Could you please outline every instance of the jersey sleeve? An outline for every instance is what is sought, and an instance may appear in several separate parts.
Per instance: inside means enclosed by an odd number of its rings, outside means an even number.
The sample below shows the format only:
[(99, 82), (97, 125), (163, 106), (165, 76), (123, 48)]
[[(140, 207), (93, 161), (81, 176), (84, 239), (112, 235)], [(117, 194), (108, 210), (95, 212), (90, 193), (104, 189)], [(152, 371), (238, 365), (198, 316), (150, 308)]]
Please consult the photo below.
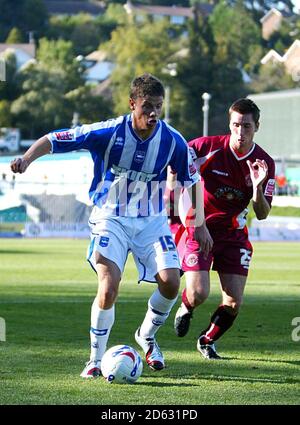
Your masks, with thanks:
[(271, 206), (273, 198), (273, 196), (275, 192), (275, 163), (273, 160), (269, 160), (268, 162), (267, 160), (268, 170), (268, 175), (266, 180), (263, 184), (263, 192), (266, 199), (270, 206)]
[(69, 129), (55, 130), (46, 135), (48, 138), (52, 146), (52, 153), (61, 153), (70, 152), (76, 150), (85, 149), (90, 151), (97, 150), (104, 151), (116, 128), (123, 121), (123, 117), (119, 117), (119, 118), (92, 124), (88, 124)]
[(189, 145), (190, 152), (194, 161), (196, 161), (197, 158), (201, 157), (206, 149), (208, 138), (204, 137), (199, 137), (188, 142), (188, 147)]

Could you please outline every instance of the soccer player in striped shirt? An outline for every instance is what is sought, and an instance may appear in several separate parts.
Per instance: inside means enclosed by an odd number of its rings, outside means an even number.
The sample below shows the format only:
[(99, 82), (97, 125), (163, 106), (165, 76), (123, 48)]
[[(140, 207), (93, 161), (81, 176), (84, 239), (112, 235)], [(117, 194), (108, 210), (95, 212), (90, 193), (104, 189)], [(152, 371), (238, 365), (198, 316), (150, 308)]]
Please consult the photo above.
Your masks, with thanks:
[(133, 79), (130, 90), (129, 101), (130, 113), (114, 119), (64, 130), (53, 131), (37, 140), (22, 157), (11, 162), (11, 171), (21, 173), (25, 171), (30, 163), (39, 157), (48, 153), (61, 153), (82, 149), (90, 151), (94, 164), (94, 175), (89, 194), (94, 206), (89, 221), (91, 232), (91, 241), (88, 252), (87, 259), (98, 275), (98, 292), (92, 305), (90, 334), (91, 346), (90, 358), (81, 374), (82, 378), (92, 378), (101, 375), (101, 359), (106, 349), (110, 332), (115, 320), (115, 304), (122, 275), (129, 251), (131, 252), (139, 272), (139, 280), (156, 282), (157, 286), (149, 300), (145, 318), (135, 334), (136, 341), (145, 352), (147, 364), (154, 370), (160, 370), (165, 367), (164, 358), (156, 341), (155, 335), (159, 328), (163, 325), (176, 301), (180, 284), (180, 266), (177, 251), (168, 225), (163, 196), (165, 189), (168, 164), (176, 171), (178, 179), (184, 187), (190, 187), (197, 218), (195, 222), (195, 238), (198, 239), (199, 225), (203, 222), (204, 213), (196, 199), (199, 176), (194, 166), (186, 141), (180, 133), (159, 118), (161, 114), (165, 92), (162, 83), (149, 73)]
[[(182, 337), (188, 332), (194, 309), (205, 301), (209, 295), (210, 285), (209, 271), (211, 267), (218, 273), (221, 287), (222, 301), (213, 314), (207, 327), (201, 331), (197, 343), (197, 349), (207, 359), (219, 359), (214, 343), (231, 327), (238, 314), (242, 300), (253, 249), (248, 237), (246, 222), (247, 208), (251, 200), (256, 217), (260, 220), (265, 219), (269, 214), (275, 186), (275, 165), (273, 159), (259, 146), (253, 140), (259, 125), (260, 111), (256, 104), (249, 99), (238, 99), (229, 109), (229, 126), (231, 134), (219, 136), (200, 137), (188, 142), (195, 164), (201, 175), (204, 185), (204, 199), (205, 221), (201, 228), (203, 236), (196, 240), (193, 229), (188, 227), (184, 233), (180, 227), (177, 232), (177, 245), (183, 247), (183, 252), (179, 252), (182, 260), (182, 266), (186, 279), (186, 287), (182, 294), (182, 303), (176, 314), (174, 326), (177, 336)], [(175, 174), (170, 173), (171, 185), (174, 186)], [(214, 246), (207, 256), (210, 242)]]

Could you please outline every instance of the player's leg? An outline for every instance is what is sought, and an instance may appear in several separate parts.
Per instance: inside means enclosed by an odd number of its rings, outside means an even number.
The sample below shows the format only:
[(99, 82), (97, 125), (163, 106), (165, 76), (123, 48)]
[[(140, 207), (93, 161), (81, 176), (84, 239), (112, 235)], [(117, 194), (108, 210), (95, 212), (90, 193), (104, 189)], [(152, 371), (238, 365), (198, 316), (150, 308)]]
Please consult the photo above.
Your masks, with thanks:
[(106, 349), (108, 340), (115, 318), (115, 312), (114, 305), (118, 292), (122, 272), (126, 261), (128, 248), (126, 242), (126, 235), (122, 235), (122, 231), (118, 224), (105, 222), (99, 230), (98, 226), (99, 235), (92, 239), (91, 245), (88, 255), (88, 260), (97, 273), (98, 281), (98, 289), (97, 294), (92, 305), (91, 312), (90, 340), (91, 344), (90, 359), (81, 374), (82, 378), (92, 378), (100, 375), (100, 365), (102, 357)]
[(175, 332), (177, 336), (181, 337), (185, 336), (188, 332), (191, 320), (193, 316), (193, 310), (198, 306), (202, 304), (207, 298), (210, 290), (210, 286), (209, 271), (185, 271), (185, 277), (186, 285), (182, 293), (182, 302), (176, 313), (174, 322), (174, 326)]
[(189, 229), (188, 236), (185, 246), (182, 258), (182, 269), (185, 273), (186, 281), (186, 286), (182, 293), (182, 302), (175, 315), (174, 328), (177, 336), (182, 337), (186, 335), (189, 329), (190, 321), (192, 318), (193, 309), (205, 301), (209, 294), (210, 281), (209, 280), (209, 272), (213, 257), (212, 252), (205, 259), (198, 243), (193, 236), (193, 231)]
[(242, 275), (219, 273), (222, 295), (222, 304), (218, 306), (218, 307), (212, 316), (208, 327), (201, 332), (198, 342), (197, 347), (203, 356), (209, 359), (219, 358), (220, 357), (216, 352), (214, 344), (233, 324), (238, 314), (242, 302), (244, 290), (246, 283), (247, 277)]
[(136, 240), (133, 252), (140, 276), (140, 280), (157, 282), (158, 286), (148, 301), (148, 308), (144, 319), (141, 325), (136, 332), (135, 336), (137, 342), (143, 349), (146, 355), (147, 364), (153, 369), (158, 370), (164, 368), (164, 361), (163, 356), (157, 344), (155, 337), (158, 330), (165, 322), (169, 315), (171, 310), (177, 299), (180, 282), (179, 261), (175, 245), (172, 238), (169, 227), (165, 218), (161, 217), (150, 223)]
[(143, 349), (146, 355), (146, 362), (152, 369), (157, 370), (163, 369), (165, 367), (164, 358), (155, 338), (155, 336), (160, 327), (165, 323), (170, 313), (172, 308), (176, 302), (180, 283), (180, 276), (179, 269), (172, 268), (170, 269), (161, 270), (156, 276), (158, 286), (148, 301), (148, 308), (144, 319), (141, 326), (138, 329), (135, 336), (138, 343)]
[(210, 322), (206, 328), (201, 332), (197, 344), (197, 349), (205, 358), (212, 359), (216, 359), (220, 358), (216, 351), (214, 343), (231, 327), (237, 316), (238, 311), (241, 304), (246, 283), (250, 262), (252, 255), (252, 247), (245, 232), (237, 231), (231, 234), (231, 240), (225, 242), (215, 240), (214, 247), (214, 260), (213, 269), (218, 272), (220, 280), (222, 295), (222, 304), (218, 306), (214, 313), (212, 314)]
[(90, 359), (81, 375), (83, 378), (96, 377), (100, 375), (100, 366), (102, 357), (106, 350), (108, 340), (115, 318), (115, 309), (114, 304), (117, 296), (121, 277), (121, 273), (118, 267), (115, 263), (96, 253), (96, 268), (98, 279), (98, 290), (91, 309), (91, 316), (90, 339), (91, 344)]

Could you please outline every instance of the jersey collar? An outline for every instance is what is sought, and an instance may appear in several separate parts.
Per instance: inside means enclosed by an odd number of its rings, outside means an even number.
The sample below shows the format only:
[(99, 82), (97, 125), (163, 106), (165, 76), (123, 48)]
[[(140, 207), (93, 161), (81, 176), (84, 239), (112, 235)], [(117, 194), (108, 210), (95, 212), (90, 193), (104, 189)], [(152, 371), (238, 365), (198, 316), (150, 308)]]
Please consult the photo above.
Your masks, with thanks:
[(129, 129), (132, 135), (136, 140), (139, 143), (144, 143), (149, 141), (154, 138), (158, 131), (161, 125), (161, 121), (159, 119), (156, 126), (151, 136), (144, 140), (139, 137), (134, 130), (132, 126), (132, 118), (131, 114), (129, 115), (128, 116), (128, 121), (127, 119)]
[(229, 144), (229, 147), (235, 158), (239, 161), (246, 159), (247, 157), (251, 155), (255, 148), (256, 144), (254, 142), (253, 145), (251, 148), (245, 155), (239, 156)]

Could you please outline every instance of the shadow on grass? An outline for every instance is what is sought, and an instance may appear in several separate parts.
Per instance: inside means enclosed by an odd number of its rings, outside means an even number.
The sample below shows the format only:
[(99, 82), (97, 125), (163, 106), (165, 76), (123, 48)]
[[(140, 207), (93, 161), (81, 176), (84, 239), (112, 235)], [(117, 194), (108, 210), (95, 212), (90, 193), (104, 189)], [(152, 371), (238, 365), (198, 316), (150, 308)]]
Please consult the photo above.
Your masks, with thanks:
[(251, 361), (261, 362), (270, 363), (278, 363), (289, 364), (297, 366), (300, 366), (300, 361), (296, 360), (290, 360), (274, 359), (270, 359), (254, 358), (250, 358), (246, 357), (242, 359), (240, 358), (230, 358), (232, 359), (246, 361), (244, 360)]
[(42, 256), (49, 255), (49, 253), (47, 252), (35, 250), (24, 249), (14, 249), (16, 250), (10, 249), (0, 249), (0, 254), (4, 254), (21, 255), (29, 255), (27, 254), (33, 255), (31, 254)]

